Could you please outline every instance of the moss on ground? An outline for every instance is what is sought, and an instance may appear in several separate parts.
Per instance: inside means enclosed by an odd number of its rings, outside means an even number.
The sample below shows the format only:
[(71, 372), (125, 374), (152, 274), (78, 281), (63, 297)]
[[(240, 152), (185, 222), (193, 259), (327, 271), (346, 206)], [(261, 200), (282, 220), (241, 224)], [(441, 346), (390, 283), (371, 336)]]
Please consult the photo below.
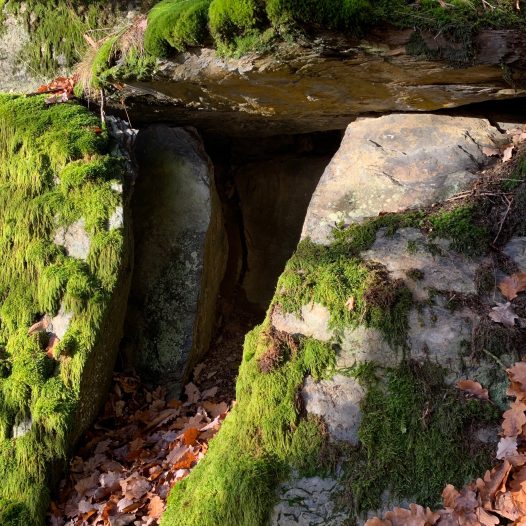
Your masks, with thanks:
[[(524, 16), (516, 11), (512, 0), (497, 1), (494, 9), (486, 9), (464, 0), (452, 0), (445, 10), (434, 0), (423, 0), (417, 9), (403, 0), (373, 2), (369, 0), (282, 0), (211, 0), (208, 16), (210, 31), (217, 44), (226, 42), (232, 44), (228, 49), (232, 52), (236, 52), (236, 42), (242, 42), (244, 36), (251, 35), (253, 40), (257, 40), (253, 34), (272, 28), (282, 37), (313, 27), (320, 27), (341, 30), (354, 35), (362, 35), (373, 25), (387, 23), (406, 28), (416, 28), (422, 31), (431, 31), (445, 36), (463, 45), (460, 52), (467, 59), (472, 52), (473, 35), (482, 28), (525, 28)], [(165, 13), (165, 21), (168, 17), (168, 10), (179, 13), (183, 9), (191, 11), (203, 0), (184, 2), (173, 0), (164, 0), (161, 4)], [(168, 34), (172, 31), (178, 31), (174, 23), (173, 29), (167, 28), (165, 22), (158, 20), (152, 10), (150, 34)], [(192, 29), (194, 36), (201, 35), (205, 25), (201, 23)], [(171, 45), (172, 49), (181, 50), (179, 45)], [(455, 59), (453, 55), (443, 57)], [(170, 39), (166, 37), (165, 42), (169, 43)]]
[(320, 473), (326, 467), (320, 455), (326, 440), (324, 428), (317, 418), (301, 418), (301, 405), (298, 398), (305, 376), (309, 374), (318, 379), (334, 365), (335, 354), (329, 345), (310, 339), (303, 340), (298, 349), (289, 353), (289, 359), (268, 373), (260, 373), (259, 361), (271, 344), (268, 321), (247, 335), (237, 384), (236, 405), (224, 423), (218, 436), (211, 441), (207, 455), (183, 482), (175, 486), (169, 497), (167, 509), (160, 523), (165, 526), (252, 526), (265, 524), (276, 498), (275, 488), (289, 473), (291, 466), (303, 474)]
[(151, 55), (159, 57), (167, 56), (171, 50), (183, 51), (189, 46), (196, 46), (203, 44), (208, 34), (208, 12), (211, 0), (192, 0), (183, 2), (179, 0), (163, 0), (154, 6), (148, 16), (148, 25), (145, 35), (144, 47)]
[[(65, 458), (79, 398), (80, 378), (94, 342), (117, 279), (123, 244), (123, 230), (108, 231), (108, 221), (121, 198), (112, 188), (112, 183), (122, 183), (122, 164), (108, 155), (108, 139), (105, 132), (100, 133), (98, 119), (82, 107), (72, 104), (64, 104), (47, 107), (42, 96), (28, 98), (0, 95), (0, 269), (0, 346), (2, 362), (0, 384), (0, 492), (3, 525), (41, 524), (49, 498), (49, 464)], [(44, 348), (47, 343), (44, 335), (28, 335), (28, 327), (44, 314), (55, 316), (61, 306), (74, 314), (71, 326), (59, 347), (65, 358), (58, 363), (47, 357)], [(92, 242), (89, 256), (86, 262), (71, 257), (53, 242), (55, 229), (69, 225), (82, 218)], [(13, 426), (31, 418), (31, 431), (18, 438), (13, 438)]]
[(356, 513), (380, 507), (382, 493), (388, 489), (392, 498), (410, 498), (421, 505), (435, 507), (440, 506), (442, 490), (447, 483), (460, 487), (482, 473), (491, 465), (494, 445), (478, 443), (473, 437), (478, 428), (499, 423), (500, 411), (488, 402), (465, 398), (462, 394), (443, 383), (444, 371), (438, 366), (430, 364), (419, 365), (408, 361), (396, 369), (387, 370), (387, 384), (369, 381), (367, 394), (362, 403), (363, 418), (359, 433), (362, 448), (348, 459), (346, 471), (347, 484)]

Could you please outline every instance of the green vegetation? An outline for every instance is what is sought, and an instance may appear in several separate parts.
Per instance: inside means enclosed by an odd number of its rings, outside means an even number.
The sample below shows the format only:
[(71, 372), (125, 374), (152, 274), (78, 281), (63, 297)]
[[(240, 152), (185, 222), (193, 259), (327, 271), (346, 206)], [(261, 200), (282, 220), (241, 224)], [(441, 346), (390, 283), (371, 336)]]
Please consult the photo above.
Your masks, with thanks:
[[(274, 303), (280, 305), (286, 312), (299, 313), (302, 306), (313, 302), (323, 304), (330, 311), (330, 326), (334, 329), (341, 329), (362, 324), (380, 329), (391, 344), (403, 348), (405, 344), (407, 325), (407, 314), (412, 304), (412, 297), (410, 292), (401, 282), (391, 281), (385, 269), (368, 265), (356, 256), (352, 244), (339, 241), (328, 247), (315, 244), (308, 240), (303, 240), (288, 263), (278, 282)], [(353, 308), (349, 309), (348, 302), (353, 297)], [(369, 225), (365, 225), (363, 230), (369, 233)], [(357, 233), (357, 229), (352, 230)]]
[(31, 71), (44, 76), (54, 76), (61, 68), (73, 66), (81, 57), (87, 45), (83, 35), (89, 33), (95, 39), (103, 37), (107, 31), (103, 32), (96, 30), (101, 27), (105, 28), (110, 27), (115, 23), (115, 16), (118, 5), (100, 0), (28, 0), (23, 3), (17, 0), (5, 0), (2, 5), (4, 15), (9, 14), (14, 14), (22, 20), (27, 30), (30, 34), (30, 38), (22, 50), (19, 58), (23, 63), (28, 65)]
[(148, 25), (144, 39), (144, 47), (151, 55), (161, 57), (167, 56), (171, 50), (183, 51), (187, 46), (197, 46), (203, 43), (208, 35), (207, 23), (208, 19), (208, 11), (211, 0), (163, 0), (153, 7), (148, 16)]
[[(122, 164), (108, 155), (108, 139), (105, 132), (99, 133), (97, 118), (78, 105), (64, 104), (46, 107), (43, 96), (27, 98), (2, 95), (0, 101), (0, 266), (0, 372), (0, 470), (3, 525), (40, 524), (47, 506), (49, 464), (65, 458), (80, 396), (80, 377), (94, 344), (118, 276), (123, 247), (123, 232), (119, 230), (108, 231), (108, 221), (121, 198), (112, 188), (112, 183), (122, 182)], [(70, 327), (56, 352), (62, 354), (59, 364), (46, 356), (44, 350), (48, 342), (45, 334), (28, 335), (28, 328), (44, 314), (55, 316), (61, 307), (74, 315)], [(52, 241), (57, 228), (67, 226), (82, 218), (92, 242), (87, 262), (69, 256)], [(31, 430), (19, 438), (13, 438), (13, 426), (26, 422), (31, 418)]]
[(462, 394), (443, 383), (444, 371), (435, 365), (429, 364), (420, 365), (409, 362), (387, 372), (387, 390), (382, 382), (368, 383), (368, 392), (362, 404), (363, 418), (359, 433), (362, 448), (350, 457), (347, 464), (347, 479), (357, 513), (378, 508), (384, 490), (389, 489), (392, 498), (410, 498), (421, 505), (434, 507), (440, 504), (442, 490), (447, 483), (462, 487), (474, 477), (478, 476), (491, 465), (493, 446), (474, 443), (473, 434), (477, 428), (499, 423), (499, 410), (489, 403), (476, 400), (466, 400)]
[(441, 211), (429, 216), (428, 219), (432, 226), (432, 235), (445, 238), (452, 240), (452, 248), (457, 251), (470, 255), (482, 254), (486, 251), (489, 240), (489, 234), (487, 229), (477, 224), (475, 207), (472, 205), (464, 205), (453, 209)]
[[(514, 0), (496, 0), (494, 9), (484, 9), (478, 3), (465, 0), (452, 0), (445, 9), (435, 0), (422, 0), (417, 7), (403, 0), (321, 0), (161, 0), (148, 14), (148, 24), (144, 38), (144, 47), (149, 57), (165, 57), (188, 48), (213, 42), (221, 55), (239, 56), (248, 52), (270, 50), (275, 42), (282, 40), (291, 40), (316, 28), (328, 28), (342, 31), (352, 36), (362, 36), (373, 26), (388, 24), (403, 28), (415, 28), (416, 32), (408, 48), (411, 53), (432, 58), (442, 58), (454, 63), (469, 64), (474, 54), (474, 37), (479, 30), (486, 28), (505, 29), (516, 28), (526, 30), (526, 21), (523, 13), (514, 9)], [(101, 57), (97, 59), (104, 69), (112, 69), (118, 61), (121, 69), (113, 70), (114, 75), (122, 79), (123, 73), (132, 76), (151, 72), (151, 67), (145, 69), (142, 62), (100, 50)], [(443, 40), (426, 38), (428, 34), (442, 36)]]
[(325, 443), (324, 429), (316, 418), (301, 418), (297, 397), (306, 375), (311, 374), (318, 380), (334, 365), (335, 355), (331, 347), (309, 338), (301, 342), (299, 350), (289, 353), (289, 360), (273, 371), (265, 374), (260, 372), (258, 362), (272, 344), (268, 321), (247, 335), (237, 385), (237, 404), (222, 426), (220, 434), (212, 440), (207, 455), (184, 481), (176, 486), (169, 497), (167, 510), (163, 516), (161, 524), (165, 526), (252, 526), (265, 524), (276, 497), (275, 492), (278, 483), (286, 477), (291, 467), (298, 469), (301, 474), (323, 473), (325, 466), (320, 454)]

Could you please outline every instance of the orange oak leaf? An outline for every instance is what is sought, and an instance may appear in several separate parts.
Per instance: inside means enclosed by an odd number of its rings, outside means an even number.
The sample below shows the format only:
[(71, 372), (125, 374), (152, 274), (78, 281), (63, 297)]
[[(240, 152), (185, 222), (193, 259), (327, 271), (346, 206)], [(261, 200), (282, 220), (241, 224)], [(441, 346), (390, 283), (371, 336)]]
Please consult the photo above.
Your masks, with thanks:
[(183, 443), (187, 446), (191, 446), (195, 444), (199, 436), (200, 432), (197, 428), (193, 427), (186, 429), (183, 434)]
[(526, 423), (526, 404), (519, 400), (517, 400), (510, 404), (510, 408), (503, 413), (502, 433), (504, 437), (515, 437), (521, 434), (523, 427)]
[(526, 272), (518, 272), (504, 278), (498, 285), (498, 287), (503, 295), (510, 301), (517, 297), (518, 293), (522, 292), (526, 290)]
[(465, 392), (482, 400), (488, 400), (489, 398), (488, 390), (483, 388), (480, 383), (472, 380), (462, 380), (457, 383), (457, 387), (461, 390)]

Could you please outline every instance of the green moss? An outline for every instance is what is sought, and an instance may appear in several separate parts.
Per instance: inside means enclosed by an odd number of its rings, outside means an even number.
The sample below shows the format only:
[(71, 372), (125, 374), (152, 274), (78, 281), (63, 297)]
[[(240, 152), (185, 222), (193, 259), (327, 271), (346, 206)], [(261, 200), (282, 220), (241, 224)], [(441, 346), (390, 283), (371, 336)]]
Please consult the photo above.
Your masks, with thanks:
[[(22, 3), (17, 0), (6, 0), (3, 4), (4, 12), (14, 14), (22, 19), (30, 36), (28, 43), (23, 48), (20, 55), (20, 60), (29, 66), (32, 72), (46, 76), (53, 76), (62, 69), (71, 67), (78, 61), (87, 45), (83, 35), (100, 27), (110, 27), (115, 21), (115, 15), (118, 9), (118, 3), (110, 3), (100, 0), (27, 0)], [(94, 37), (98, 38), (97, 32)]]
[(470, 255), (482, 254), (486, 249), (489, 239), (489, 234), (487, 229), (478, 225), (476, 221), (476, 212), (474, 206), (470, 205), (463, 205), (451, 210), (445, 210), (429, 216), (428, 219), (432, 226), (432, 235), (452, 240), (452, 248), (457, 251)]
[(272, 372), (261, 374), (257, 363), (269, 347), (268, 322), (247, 335), (237, 385), (237, 404), (225, 421), (219, 435), (211, 441), (207, 455), (185, 481), (175, 486), (169, 497), (168, 506), (161, 523), (165, 526), (215, 526), (219, 524), (226, 526), (250, 526), (265, 524), (276, 497), (275, 490), (279, 482), (285, 478), (291, 466), (306, 474), (325, 469), (319, 452), (325, 442), (323, 426), (316, 418), (301, 419), (297, 397), (306, 375), (310, 373), (317, 377), (334, 364), (334, 351), (325, 344), (312, 340), (305, 340), (299, 350), (290, 354), (290, 359)]
[(404, 363), (397, 369), (387, 371), (387, 387), (380, 383), (371, 384), (362, 405), (363, 418), (359, 433), (362, 449), (350, 457), (347, 467), (347, 479), (357, 513), (378, 508), (383, 490), (388, 489), (392, 498), (410, 498), (421, 505), (435, 507), (440, 505), (442, 488), (448, 483), (461, 487), (467, 482), (484, 471), (491, 463), (493, 446), (480, 444), (472, 441), (475, 428), (499, 423), (499, 412), (493, 405), (476, 400), (466, 400), (458, 391), (448, 387), (443, 382), (444, 371), (437, 366), (428, 364), (422, 366), (412, 363)]
[(288, 26), (292, 23), (309, 24), (330, 28), (341, 29), (357, 34), (363, 32), (373, 20), (374, 14), (373, 3), (367, 0), (266, 0), (266, 10), (271, 23), (278, 27)]
[(145, 49), (154, 56), (163, 57), (169, 55), (172, 50), (183, 51), (189, 46), (198, 46), (204, 42), (208, 34), (207, 24), (208, 20), (208, 11), (211, 0), (163, 0), (154, 6), (148, 15), (148, 24), (144, 41)]
[[(0, 101), (0, 265), (0, 344), (3, 374), (0, 380), (0, 476), (4, 482), (0, 487), (0, 498), (13, 503), (9, 513), (31, 514), (31, 521), (20, 518), (26, 524), (41, 524), (48, 499), (48, 468), (50, 463), (65, 458), (79, 397), (80, 379), (85, 362), (93, 348), (95, 336), (116, 282), (123, 246), (122, 230), (108, 230), (108, 221), (120, 199), (112, 188), (113, 183), (122, 183), (122, 165), (108, 156), (108, 136), (98, 131), (98, 119), (79, 105), (65, 104), (46, 107), (43, 96), (27, 98), (2, 95)], [(69, 358), (58, 366), (43, 352), (48, 341), (45, 334), (27, 335), (28, 327), (45, 313), (54, 317), (61, 306), (73, 314), (71, 326), (60, 345)], [(66, 255), (65, 250), (52, 242), (56, 229), (80, 219), (84, 219), (87, 231), (93, 241), (87, 263)], [(23, 423), (29, 417), (32, 421), (31, 430), (21, 438), (12, 438), (12, 425)]]
[[(321, 304), (327, 308), (330, 314), (330, 327), (339, 331), (346, 327), (355, 327), (362, 323), (381, 330), (388, 341), (396, 347), (403, 348), (405, 344), (407, 328), (407, 314), (413, 302), (411, 292), (400, 282), (392, 282), (383, 268), (365, 263), (357, 254), (357, 249), (363, 250), (372, 244), (378, 227), (385, 224), (385, 220), (368, 222), (362, 225), (353, 225), (344, 232), (337, 233), (338, 239), (330, 246), (317, 245), (307, 239), (301, 242), (296, 252), (287, 264), (278, 282), (274, 302), (279, 305), (287, 312), (300, 314), (302, 307), (312, 302)], [(348, 301), (353, 297), (353, 308), (349, 310)], [(402, 224), (403, 219), (399, 218), (400, 223), (395, 224)], [(390, 219), (391, 225), (395, 221)]]

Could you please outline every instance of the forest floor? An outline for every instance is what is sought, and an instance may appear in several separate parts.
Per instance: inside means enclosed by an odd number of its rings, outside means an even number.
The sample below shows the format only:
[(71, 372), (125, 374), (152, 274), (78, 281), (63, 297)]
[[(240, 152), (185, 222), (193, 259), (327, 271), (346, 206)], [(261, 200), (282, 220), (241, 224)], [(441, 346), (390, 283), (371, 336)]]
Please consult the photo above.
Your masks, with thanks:
[(128, 526), (156, 526), (163, 511), (170, 489), (189, 474), (207, 452), (209, 440), (216, 434), (228, 412), (235, 403), (235, 384), (242, 355), (244, 336), (257, 322), (256, 316), (247, 309), (230, 305), (226, 310), (207, 357), (194, 368), (192, 382), (188, 383), (180, 399), (168, 399), (165, 388), (146, 386), (136, 374), (116, 373), (110, 394), (103, 410), (94, 424), (86, 433), (69, 465), (67, 475), (62, 481), (49, 509), (47, 524), (55, 526)]

